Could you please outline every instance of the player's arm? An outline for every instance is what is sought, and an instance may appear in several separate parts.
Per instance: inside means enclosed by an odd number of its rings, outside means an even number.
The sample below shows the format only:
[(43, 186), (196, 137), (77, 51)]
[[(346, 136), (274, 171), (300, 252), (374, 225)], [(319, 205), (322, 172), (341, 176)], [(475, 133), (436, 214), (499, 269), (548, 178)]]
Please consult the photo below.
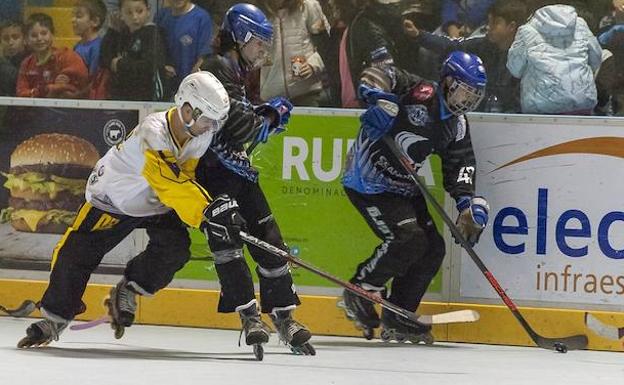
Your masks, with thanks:
[(246, 99), (243, 88), (242, 79), (225, 63), (222, 57), (215, 56), (206, 58), (200, 69), (213, 73), (224, 86), (230, 97), (230, 107), (228, 121), (218, 134), (227, 142), (234, 145), (242, 145), (253, 140), (260, 135), (259, 141), (265, 140), (271, 132), (280, 132), (279, 127), (283, 127), (287, 123), (292, 106), (288, 100), (278, 97), (256, 108)]
[(442, 167), (445, 190), (455, 199), (457, 209), (459, 213), (456, 223), (458, 229), (464, 238), (472, 245), (477, 243), (482, 232), (488, 222), (489, 206), (485, 198), (475, 195), (476, 162), (471, 142), (468, 124), (464, 117), (459, 117), (457, 135), (444, 150), (439, 153), (442, 159)]

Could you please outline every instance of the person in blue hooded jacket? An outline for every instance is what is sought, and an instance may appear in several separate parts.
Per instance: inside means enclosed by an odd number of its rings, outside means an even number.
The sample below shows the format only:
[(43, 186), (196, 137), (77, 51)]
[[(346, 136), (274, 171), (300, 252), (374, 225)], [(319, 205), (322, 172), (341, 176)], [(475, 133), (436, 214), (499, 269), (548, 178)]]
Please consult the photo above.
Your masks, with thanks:
[(514, 41), (508, 53), (507, 67), (514, 77), (521, 79), (521, 108), (523, 113), (547, 114), (590, 115), (597, 102), (597, 94), (594, 75), (599, 68), (602, 60), (602, 51), (599, 43), (584, 20), (578, 16), (574, 7), (558, 4), (544, 7), (537, 10), (527, 23), (519, 28)]

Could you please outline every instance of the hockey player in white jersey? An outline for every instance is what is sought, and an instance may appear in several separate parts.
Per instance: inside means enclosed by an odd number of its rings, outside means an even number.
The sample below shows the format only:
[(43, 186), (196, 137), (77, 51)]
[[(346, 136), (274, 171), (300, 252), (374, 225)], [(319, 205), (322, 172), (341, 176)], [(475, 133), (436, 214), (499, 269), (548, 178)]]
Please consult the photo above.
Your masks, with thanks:
[(81, 299), (90, 276), (105, 255), (136, 228), (145, 228), (150, 239), (145, 250), (128, 263), (122, 279), (111, 291), (108, 306), (116, 338), (121, 338), (124, 328), (133, 324), (136, 307), (136, 295), (151, 295), (169, 284), (175, 273), (188, 261), (190, 241), (186, 226), (201, 228), (214, 244), (229, 248), (243, 246), (238, 232), (244, 227), (244, 221), (238, 213), (236, 202), (224, 195), (213, 199), (195, 180), (195, 168), (216, 133), (227, 118), (230, 105), (228, 94), (219, 80), (209, 72), (198, 72), (185, 77), (175, 96), (175, 106), (167, 111), (148, 115), (122, 143), (112, 148), (98, 161), (88, 180), (85, 196), (87, 200), (80, 209), (74, 223), (67, 230), (54, 249), (52, 260), (53, 267), (48, 287), (41, 301), (41, 311), (44, 318), (27, 327), (27, 336), (17, 343), (20, 348), (44, 345), (56, 340), (74, 317), (86, 309)]

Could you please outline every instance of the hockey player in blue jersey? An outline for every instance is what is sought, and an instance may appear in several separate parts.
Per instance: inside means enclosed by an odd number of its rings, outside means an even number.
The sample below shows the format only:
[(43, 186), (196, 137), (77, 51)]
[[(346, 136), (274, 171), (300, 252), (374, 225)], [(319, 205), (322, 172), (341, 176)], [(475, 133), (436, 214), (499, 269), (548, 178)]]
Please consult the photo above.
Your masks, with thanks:
[[(476, 55), (455, 51), (444, 61), (439, 82), (428, 81), (394, 67), (370, 67), (363, 71), (358, 95), (369, 106), (361, 118), (361, 127), (356, 140), (348, 155), (342, 182), (348, 197), (382, 243), (377, 246), (370, 257), (358, 266), (350, 282), (381, 296), (385, 296), (387, 282), (392, 280), (389, 301), (410, 311), (416, 311), (428, 286), (440, 267), (445, 254), (445, 244), (428, 211), (426, 203), (417, 186), (381, 138), (386, 135), (391, 136), (397, 145), (410, 159), (417, 170), (431, 154), (438, 154), (442, 160), (444, 188), (456, 202), (459, 213), (457, 224), (460, 231), (471, 244), (476, 243), (488, 219), (488, 204), (484, 198), (474, 195), (475, 160), (470, 138), (469, 126), (465, 113), (472, 111), (479, 105), (485, 93), (486, 75), (481, 61)], [(346, 291), (343, 295), (347, 316), (363, 329), (366, 337), (371, 339), (375, 328), (382, 327), (381, 339), (432, 343), (430, 327), (418, 324), (383, 309), (380, 318), (371, 302)]]
[[(248, 99), (245, 84), (245, 76), (252, 70), (263, 64), (272, 44), (273, 26), (261, 10), (251, 4), (240, 3), (234, 5), (226, 12), (221, 30), (216, 54), (206, 58), (201, 68), (214, 74), (224, 85), (229, 94), (231, 106), (228, 120), (200, 161), (196, 174), (198, 182), (212, 195), (226, 193), (238, 201), (242, 215), (248, 224), (249, 233), (277, 247), (287, 250), (277, 223), (259, 183), (259, 172), (252, 166), (245, 147), (249, 143), (266, 142), (270, 136), (284, 131), (293, 105), (284, 97), (276, 97), (255, 108)], [(300, 303), (287, 262), (283, 259), (256, 247), (248, 246), (249, 252), (258, 265), (256, 269), (259, 282), (261, 311), (269, 314), (279, 338), (297, 354), (312, 355), (316, 352), (310, 343), (311, 333), (306, 327), (294, 319), (292, 313)], [(262, 321), (257, 308), (251, 272), (243, 256), (242, 249), (216, 249), (211, 245), (221, 289), (218, 311), (223, 313), (238, 312), (241, 318), (246, 344), (251, 345), (266, 343), (271, 332)]]

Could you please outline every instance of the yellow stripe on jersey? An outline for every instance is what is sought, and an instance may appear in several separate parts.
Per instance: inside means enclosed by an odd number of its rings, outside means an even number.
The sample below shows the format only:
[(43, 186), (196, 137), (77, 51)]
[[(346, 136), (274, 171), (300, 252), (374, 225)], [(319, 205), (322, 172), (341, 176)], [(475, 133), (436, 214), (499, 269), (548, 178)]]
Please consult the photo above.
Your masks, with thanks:
[(181, 220), (193, 227), (198, 228), (201, 223), (203, 216), (203, 211), (212, 199), (208, 193), (188, 173), (187, 169), (181, 169), (176, 162), (175, 156), (169, 151), (157, 151), (149, 149), (144, 152), (145, 158), (145, 162), (142, 174), (163, 204), (175, 210)]
[(71, 226), (67, 228), (64, 234), (55, 247), (53, 251), (51, 263), (51, 270), (52, 270), (57, 260), (59, 251), (64, 245), (70, 233), (80, 228), (85, 219), (93, 206), (89, 202), (85, 202), (80, 208), (76, 218)]

